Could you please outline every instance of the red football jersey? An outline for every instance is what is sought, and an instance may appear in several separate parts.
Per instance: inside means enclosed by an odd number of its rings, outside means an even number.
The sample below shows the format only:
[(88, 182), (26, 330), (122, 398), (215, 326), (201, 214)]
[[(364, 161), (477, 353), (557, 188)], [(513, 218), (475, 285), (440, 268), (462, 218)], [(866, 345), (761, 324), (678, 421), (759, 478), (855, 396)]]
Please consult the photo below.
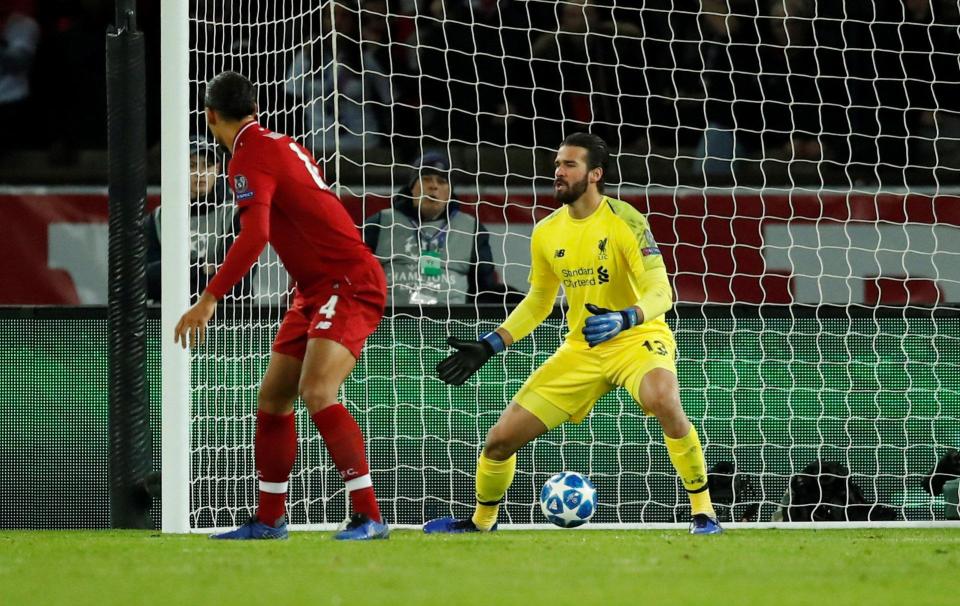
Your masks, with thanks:
[(358, 230), (341, 202), (325, 182), (311, 154), (288, 136), (268, 130), (251, 121), (240, 129), (236, 137), (228, 172), (230, 186), (240, 209), (241, 232), (232, 245), (222, 266), (206, 289), (219, 299), (247, 273), (269, 241), (300, 290), (309, 293), (312, 287), (327, 282), (361, 275), (377, 262), (363, 242)]

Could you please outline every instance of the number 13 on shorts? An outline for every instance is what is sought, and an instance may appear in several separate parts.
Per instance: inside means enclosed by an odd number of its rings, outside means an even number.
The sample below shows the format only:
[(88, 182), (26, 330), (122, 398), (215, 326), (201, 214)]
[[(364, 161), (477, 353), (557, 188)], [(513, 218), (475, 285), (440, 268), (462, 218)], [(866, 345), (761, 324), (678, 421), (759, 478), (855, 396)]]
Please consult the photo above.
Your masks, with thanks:
[(339, 297), (338, 295), (332, 295), (328, 301), (318, 308), (317, 312), (317, 316), (319, 319), (322, 315), (325, 319), (320, 319), (315, 326), (315, 330), (324, 330), (329, 329), (332, 325), (332, 319), (335, 315), (336, 311), (335, 310)]

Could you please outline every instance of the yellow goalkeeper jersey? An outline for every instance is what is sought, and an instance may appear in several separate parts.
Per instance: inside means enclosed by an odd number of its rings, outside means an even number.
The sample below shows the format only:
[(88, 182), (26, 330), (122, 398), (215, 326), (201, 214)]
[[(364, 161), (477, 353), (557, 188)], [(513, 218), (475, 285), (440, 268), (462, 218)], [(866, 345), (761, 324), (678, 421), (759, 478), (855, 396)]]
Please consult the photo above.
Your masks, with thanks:
[(615, 341), (646, 330), (670, 331), (663, 317), (672, 305), (672, 291), (663, 260), (645, 217), (628, 203), (604, 196), (598, 208), (588, 218), (576, 219), (570, 215), (568, 207), (562, 207), (538, 223), (533, 230), (531, 245), (530, 291), (523, 301), (508, 317), (503, 326), (517, 341), (527, 335), (548, 316), (552, 309), (559, 287), (563, 286), (569, 308), (568, 317), (569, 332), (566, 339), (571, 345), (588, 347), (581, 331), (589, 312), (584, 308), (587, 303), (617, 311), (636, 305), (643, 310), (644, 320), (642, 325), (617, 336)]

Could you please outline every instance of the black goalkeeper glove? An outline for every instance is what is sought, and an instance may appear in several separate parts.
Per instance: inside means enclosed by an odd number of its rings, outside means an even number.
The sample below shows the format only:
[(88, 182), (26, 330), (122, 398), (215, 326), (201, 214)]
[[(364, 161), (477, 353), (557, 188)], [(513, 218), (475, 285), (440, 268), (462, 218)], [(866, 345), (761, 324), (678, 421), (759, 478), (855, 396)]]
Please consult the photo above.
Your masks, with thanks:
[(439, 378), (444, 382), (451, 385), (461, 385), (468, 379), (494, 355), (502, 351), (505, 347), (503, 340), (495, 331), (486, 335), (477, 341), (463, 341), (450, 336), (447, 341), (449, 346), (458, 350), (440, 362), (436, 368)]

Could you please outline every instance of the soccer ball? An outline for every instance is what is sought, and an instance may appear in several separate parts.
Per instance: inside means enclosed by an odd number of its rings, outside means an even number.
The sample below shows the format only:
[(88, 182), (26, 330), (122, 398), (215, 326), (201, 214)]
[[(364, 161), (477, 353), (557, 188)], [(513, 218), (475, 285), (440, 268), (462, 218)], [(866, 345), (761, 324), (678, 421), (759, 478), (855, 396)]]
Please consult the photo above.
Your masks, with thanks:
[(575, 472), (562, 472), (556, 474), (546, 481), (540, 493), (540, 506), (545, 517), (555, 525), (565, 528), (572, 528), (585, 524), (592, 516), (596, 509), (596, 491), (589, 479), (585, 476)]

